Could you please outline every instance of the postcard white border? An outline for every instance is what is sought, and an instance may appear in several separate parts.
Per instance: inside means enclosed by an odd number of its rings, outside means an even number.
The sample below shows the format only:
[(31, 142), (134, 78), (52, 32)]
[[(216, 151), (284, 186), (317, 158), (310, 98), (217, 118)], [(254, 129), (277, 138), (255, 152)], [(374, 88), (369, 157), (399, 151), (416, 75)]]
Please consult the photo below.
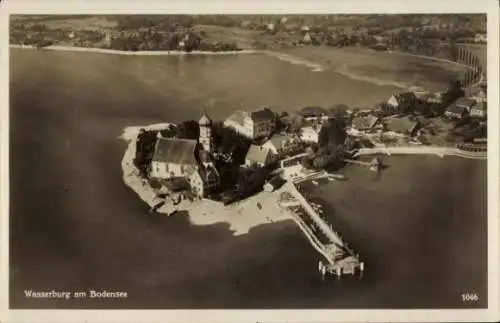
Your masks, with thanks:
[[(127, 2), (90, 0), (84, 1), (65, 0), (37, 1), (11, 0), (1, 3), (0, 22), (1, 41), (0, 54), (0, 148), (1, 162), (0, 175), (1, 229), (0, 256), (0, 321), (5, 322), (136, 322), (140, 321), (155, 322), (173, 321), (178, 322), (334, 322), (355, 322), (360, 321), (373, 322), (396, 321), (494, 321), (500, 318), (498, 310), (499, 296), (499, 240), (498, 236), (499, 216), (499, 111), (499, 5), (497, 0), (395, 0), (375, 1), (369, 0), (341, 1), (299, 1), (231, 0), (207, 1), (158, 1), (147, 0)], [(488, 291), (489, 308), (485, 310), (340, 310), (229, 310), (225, 311), (213, 310), (151, 310), (8, 310), (8, 243), (9, 191), (8, 126), (9, 115), (8, 84), (9, 80), (8, 13), (43, 14), (122, 14), (141, 13), (145, 14), (172, 13), (232, 13), (236, 14), (265, 13), (287, 14), (300, 13), (318, 14), (323, 13), (451, 13), (487, 13), (488, 53), (488, 96), (489, 116), (488, 139), (489, 145), (488, 168), (488, 267), (489, 284)]]

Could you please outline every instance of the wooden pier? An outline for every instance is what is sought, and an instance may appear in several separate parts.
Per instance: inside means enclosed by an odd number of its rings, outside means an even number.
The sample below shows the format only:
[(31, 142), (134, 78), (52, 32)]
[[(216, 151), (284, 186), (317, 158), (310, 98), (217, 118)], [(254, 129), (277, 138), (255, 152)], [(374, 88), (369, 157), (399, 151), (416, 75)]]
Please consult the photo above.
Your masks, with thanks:
[(348, 274), (353, 275), (358, 274), (362, 275), (364, 268), (364, 263), (359, 260), (359, 256), (354, 253), (345, 243), (337, 232), (323, 219), (321, 214), (311, 205), (297, 189), (293, 183), (289, 181), (285, 184), (284, 191), (289, 193), (291, 198), (280, 201), (280, 206), (292, 214), (293, 218), (313, 246), (325, 259), (326, 263), (320, 261), (318, 265), (318, 269), (324, 277), (327, 273), (339, 278), (343, 275)]

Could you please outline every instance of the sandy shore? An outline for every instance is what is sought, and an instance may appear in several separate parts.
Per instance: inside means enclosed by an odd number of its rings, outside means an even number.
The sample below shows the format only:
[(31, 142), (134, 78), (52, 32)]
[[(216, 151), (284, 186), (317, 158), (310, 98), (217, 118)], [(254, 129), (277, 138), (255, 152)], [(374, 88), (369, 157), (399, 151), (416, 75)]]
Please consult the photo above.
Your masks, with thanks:
[[(189, 52), (179, 51), (127, 51), (108, 49), (99, 48), (83, 47), (61, 46), (57, 45), (47, 46), (42, 48), (42, 50), (54, 50), (58, 51), (81, 52), (95, 53), (108, 54), (118, 55), (137, 56), (172, 56), (195, 55), (224, 55), (247, 54), (252, 54), (260, 51), (252, 50), (228, 51), (213, 52), (209, 51), (193, 51)], [(9, 44), (10, 48), (23, 49), (31, 49), (35, 50), (34, 46), (29, 46), (13, 44)]]
[[(227, 223), (234, 235), (240, 235), (248, 233), (251, 229), (259, 225), (292, 219), (289, 214), (285, 212), (278, 206), (277, 201), (279, 195), (281, 191), (279, 190), (272, 193), (262, 192), (252, 197), (240, 202), (228, 206), (209, 200), (205, 200), (192, 202), (188, 201), (182, 201), (179, 205), (166, 204), (159, 208), (157, 212), (166, 215), (176, 210), (187, 210), (189, 213), (189, 219), (192, 224), (197, 225), (210, 225), (218, 223)], [(127, 141), (129, 143), (124, 155), (121, 165), (123, 173), (123, 179), (126, 185), (132, 189), (139, 197), (143, 201), (151, 207), (159, 202), (153, 189), (140, 177), (137, 169), (132, 162), (135, 156), (136, 146), (136, 138), (140, 128), (148, 130), (158, 130), (167, 128), (169, 124), (165, 123), (163, 124), (156, 124), (144, 127), (127, 127), (120, 138)], [(257, 203), (262, 204), (262, 209), (257, 208)]]

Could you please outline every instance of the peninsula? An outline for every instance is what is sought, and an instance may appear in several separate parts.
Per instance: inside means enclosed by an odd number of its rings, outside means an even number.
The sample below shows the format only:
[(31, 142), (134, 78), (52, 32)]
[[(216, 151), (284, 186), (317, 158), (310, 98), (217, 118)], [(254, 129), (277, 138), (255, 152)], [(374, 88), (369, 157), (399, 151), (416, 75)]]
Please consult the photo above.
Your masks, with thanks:
[(170, 216), (187, 216), (194, 225), (206, 225), (221, 222), (228, 223), (234, 234), (244, 234), (260, 224), (289, 220), (295, 221), (313, 245), (327, 260), (326, 265), (320, 262), (318, 268), (324, 275), (327, 271), (338, 277), (346, 273), (363, 272), (364, 265), (333, 228), (323, 219), (321, 206), (310, 201), (300, 192), (300, 182), (311, 181), (317, 185), (317, 180), (323, 178), (330, 180), (347, 180), (335, 172), (349, 164), (365, 165), (372, 172), (384, 172), (385, 166), (380, 158), (372, 158), (370, 162), (361, 160), (363, 155), (400, 154), (430, 154), (439, 156), (452, 155), (466, 158), (485, 159), (487, 155), (486, 102), (485, 87), (468, 90), (467, 97), (459, 82), (450, 85), (447, 92), (438, 94), (416, 89), (394, 94), (387, 101), (377, 104), (375, 108), (360, 110), (341, 105), (328, 109), (316, 106), (305, 107), (296, 113), (277, 113), (268, 106), (253, 111), (237, 110), (224, 121), (214, 123), (205, 111), (199, 120), (190, 120), (177, 124), (166, 123), (126, 128), (121, 138), (129, 143), (122, 161), (124, 182), (150, 207), (150, 211)]

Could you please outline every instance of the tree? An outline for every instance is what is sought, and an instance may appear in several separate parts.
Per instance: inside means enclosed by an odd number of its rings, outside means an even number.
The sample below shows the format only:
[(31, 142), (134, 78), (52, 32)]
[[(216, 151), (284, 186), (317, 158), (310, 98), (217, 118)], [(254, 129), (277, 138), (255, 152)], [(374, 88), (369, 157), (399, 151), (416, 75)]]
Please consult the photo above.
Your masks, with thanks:
[(195, 140), (199, 138), (199, 126), (197, 121), (193, 120), (187, 120), (189, 121), (185, 121), (178, 126), (178, 136), (181, 138), (187, 139), (191, 139)]
[(313, 159), (308, 156), (303, 156), (305, 157), (302, 157), (301, 161), (301, 165), (305, 168), (307, 169), (311, 169), (312, 167), (312, 161)]
[(320, 147), (327, 146), (334, 144), (343, 144), (347, 136), (346, 129), (346, 125), (344, 121), (340, 119), (333, 119), (323, 126), (320, 131), (318, 135), (318, 142)]
[(464, 95), (464, 93), (461, 87), (461, 82), (457, 80), (454, 80), (449, 82), (447, 90), (442, 96), (442, 102), (445, 107), (449, 105), (455, 101), (455, 100)]
[(284, 126), (287, 132), (296, 133), (299, 131), (303, 124), (303, 118), (301, 115), (297, 114), (293, 114), (289, 115), (283, 115), (278, 118), (280, 121)]
[(344, 143), (345, 149), (348, 151), (358, 148), (359, 144), (358, 140), (354, 137), (350, 136), (347, 136)]
[(313, 161), (313, 166), (316, 168), (321, 169), (327, 166), (329, 162), (329, 156), (325, 154), (324, 154), (316, 157)]
[(338, 118), (338, 119), (345, 118), (346, 115), (349, 108), (347, 105), (343, 104), (339, 104), (335, 106), (330, 108), (329, 111), (331, 117)]

